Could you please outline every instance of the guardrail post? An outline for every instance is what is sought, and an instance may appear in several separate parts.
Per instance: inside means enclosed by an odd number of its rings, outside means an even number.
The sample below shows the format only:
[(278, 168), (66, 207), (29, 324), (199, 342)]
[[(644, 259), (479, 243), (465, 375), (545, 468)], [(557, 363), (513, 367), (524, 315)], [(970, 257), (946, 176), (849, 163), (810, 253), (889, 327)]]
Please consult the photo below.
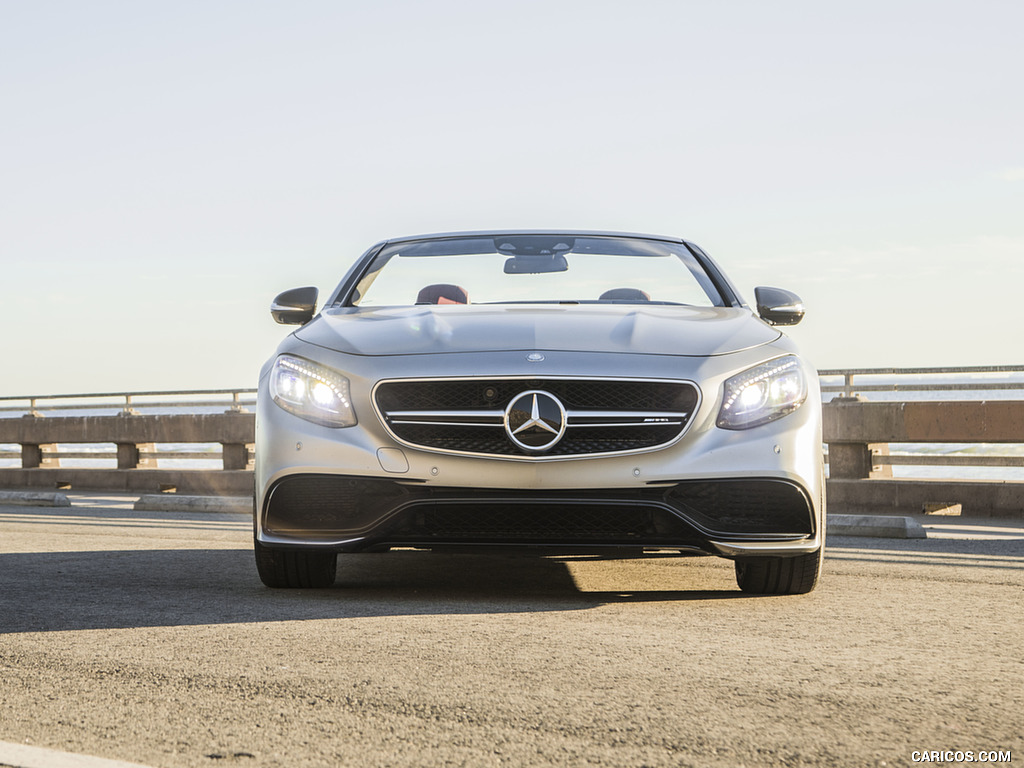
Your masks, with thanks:
[[(844, 428), (837, 429), (836, 418), (837, 414), (843, 412), (833, 410), (833, 405), (843, 409), (856, 408), (858, 404), (867, 404), (864, 398), (855, 395), (847, 397), (835, 397), (825, 408), (825, 439), (828, 444), (829, 479), (861, 479), (892, 478), (892, 465), (877, 462), (876, 457), (889, 455), (889, 443), (870, 443), (863, 440), (852, 440), (848, 429)], [(852, 380), (848, 378), (847, 386), (852, 386)], [(859, 422), (865, 422), (862, 417)]]
[(58, 453), (58, 446), (55, 444), (37, 444), (25, 443), (21, 445), (22, 457), (22, 468), (27, 469), (60, 467), (59, 459), (55, 456), (49, 455)]
[(143, 453), (153, 453), (155, 449), (154, 445), (150, 443), (143, 444), (125, 443), (117, 443), (117, 469), (157, 468), (157, 460), (150, 456), (142, 456)]
[(844, 373), (844, 384), (843, 397), (850, 398), (854, 397), (854, 380), (853, 382), (854, 375), (851, 373)]
[(871, 479), (892, 477), (892, 469), (890, 465), (883, 465), (876, 462), (875, 457), (889, 454), (889, 445), (885, 443), (848, 443), (832, 442), (828, 446), (829, 477), (835, 479)]
[(249, 452), (247, 444), (227, 443), (222, 443), (222, 453), (223, 469), (228, 470), (245, 470), (249, 462)]

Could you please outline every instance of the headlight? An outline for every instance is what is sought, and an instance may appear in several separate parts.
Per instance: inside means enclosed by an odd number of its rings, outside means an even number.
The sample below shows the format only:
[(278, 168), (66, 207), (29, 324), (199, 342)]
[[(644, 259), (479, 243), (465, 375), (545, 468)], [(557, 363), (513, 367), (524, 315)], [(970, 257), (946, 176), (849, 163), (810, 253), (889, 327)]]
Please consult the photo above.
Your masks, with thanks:
[(717, 427), (734, 430), (751, 428), (780, 418), (796, 410), (807, 398), (807, 384), (799, 359), (793, 356), (785, 356), (757, 366), (732, 377), (725, 382), (724, 400), (717, 421)]
[(301, 358), (288, 355), (282, 355), (276, 360), (270, 375), (269, 388), (272, 398), (281, 408), (308, 421), (330, 427), (353, 427), (357, 421), (350, 399), (349, 380), (336, 371)]

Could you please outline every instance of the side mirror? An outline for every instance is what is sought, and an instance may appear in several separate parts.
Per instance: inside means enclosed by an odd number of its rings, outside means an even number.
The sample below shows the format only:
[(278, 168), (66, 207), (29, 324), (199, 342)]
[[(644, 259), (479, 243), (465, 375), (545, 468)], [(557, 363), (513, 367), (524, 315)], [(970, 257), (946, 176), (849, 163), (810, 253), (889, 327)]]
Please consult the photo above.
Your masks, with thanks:
[(278, 295), (271, 305), (271, 314), (275, 321), (280, 324), (302, 325), (310, 321), (315, 314), (318, 295), (318, 288), (310, 286), (288, 290)]
[(755, 288), (755, 298), (758, 315), (769, 324), (786, 326), (798, 324), (806, 313), (802, 300), (795, 294), (783, 289), (763, 286)]

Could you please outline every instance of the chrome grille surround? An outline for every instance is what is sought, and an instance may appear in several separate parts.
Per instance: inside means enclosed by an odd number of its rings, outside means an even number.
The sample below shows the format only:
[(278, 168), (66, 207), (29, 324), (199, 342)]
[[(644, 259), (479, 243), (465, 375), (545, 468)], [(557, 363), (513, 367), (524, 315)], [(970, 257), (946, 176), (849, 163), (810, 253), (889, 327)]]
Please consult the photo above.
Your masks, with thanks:
[[(450, 377), (381, 380), (374, 386), (371, 397), (376, 414), (390, 435), (400, 444), (437, 453), (532, 461), (630, 454), (662, 449), (680, 439), (700, 406), (701, 392), (694, 382), (689, 380), (535, 375), (508, 376)], [(510, 403), (522, 393), (536, 391), (551, 394), (565, 407), (565, 436), (542, 453), (526, 452), (511, 440), (506, 429), (506, 412)]]

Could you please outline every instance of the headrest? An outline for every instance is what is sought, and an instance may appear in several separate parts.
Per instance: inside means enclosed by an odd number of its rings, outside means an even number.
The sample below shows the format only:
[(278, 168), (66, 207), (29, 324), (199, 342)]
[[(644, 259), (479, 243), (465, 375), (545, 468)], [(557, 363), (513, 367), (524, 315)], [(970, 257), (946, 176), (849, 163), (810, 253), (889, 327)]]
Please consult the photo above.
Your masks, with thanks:
[(617, 288), (606, 291), (600, 295), (599, 300), (638, 302), (650, 302), (650, 295), (643, 291), (633, 288)]
[(433, 284), (425, 287), (419, 291), (416, 304), (469, 304), (468, 292), (462, 287), (450, 284)]

